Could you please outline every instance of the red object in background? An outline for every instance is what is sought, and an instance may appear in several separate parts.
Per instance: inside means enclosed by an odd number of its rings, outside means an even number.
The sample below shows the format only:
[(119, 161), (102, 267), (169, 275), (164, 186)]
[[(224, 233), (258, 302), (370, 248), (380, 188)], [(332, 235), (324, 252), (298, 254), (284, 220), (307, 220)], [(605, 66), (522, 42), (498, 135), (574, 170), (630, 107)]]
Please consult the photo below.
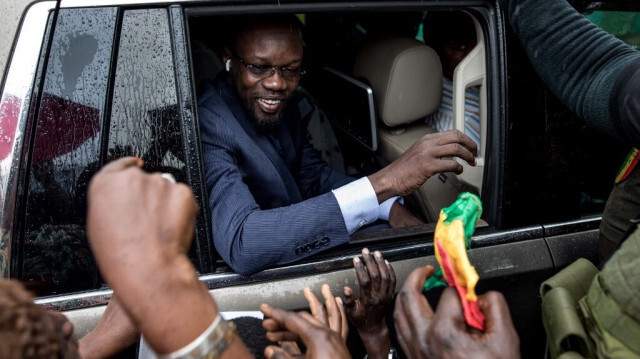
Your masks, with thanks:
[(17, 96), (9, 95), (4, 97), (0, 103), (0, 161), (5, 159), (10, 154), (13, 147), (15, 136), (14, 136), (19, 116), (21, 101)]
[(42, 99), (33, 152), (33, 163), (41, 163), (70, 152), (95, 135), (100, 131), (100, 112), (97, 108), (91, 107), (66, 100), (60, 97), (45, 93)]
[[(33, 155), (34, 163), (41, 163), (70, 152), (99, 132), (100, 128), (100, 111), (96, 108), (76, 103), (51, 94), (45, 93), (42, 99)], [(16, 128), (20, 114), (21, 100), (15, 96), (10, 95), (3, 98), (0, 104), (0, 160), (4, 159), (10, 154), (14, 144)]]

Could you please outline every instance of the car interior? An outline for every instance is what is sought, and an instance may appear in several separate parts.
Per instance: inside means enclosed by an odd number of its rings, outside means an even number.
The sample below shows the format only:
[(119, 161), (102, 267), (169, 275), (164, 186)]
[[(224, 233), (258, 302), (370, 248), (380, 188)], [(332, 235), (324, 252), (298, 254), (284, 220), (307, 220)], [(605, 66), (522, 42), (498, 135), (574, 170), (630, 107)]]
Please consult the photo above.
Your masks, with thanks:
[[(306, 75), (301, 81), (300, 92), (319, 108), (309, 120), (308, 128), (310, 141), (328, 163), (338, 170), (356, 177), (369, 174), (395, 160), (424, 135), (438, 131), (426, 123), (424, 118), (438, 111), (441, 103), (443, 74), (439, 54), (423, 42), (423, 23), (427, 11), (410, 12), (362, 13), (317, 13), (297, 14), (303, 30)], [(467, 191), (481, 195), (483, 176), (487, 118), (485, 48), (482, 26), (470, 12), (461, 12), (473, 20), (476, 30), (477, 44), (456, 67), (453, 80), (454, 128), (465, 132), (464, 116), (465, 90), (471, 87), (479, 88), (481, 121), (480, 131), (481, 149), (475, 169), (464, 163), (464, 172), (460, 175), (445, 173), (431, 178), (406, 200), (412, 210), (428, 223), (437, 222), (440, 209), (454, 202), (459, 193)], [(234, 21), (234, 17), (204, 14), (189, 17), (189, 32), (195, 88), (199, 88), (202, 82), (214, 79), (223, 68), (220, 56), (223, 46), (223, 30), (228, 22)], [(433, 17), (448, 13), (434, 11)]]

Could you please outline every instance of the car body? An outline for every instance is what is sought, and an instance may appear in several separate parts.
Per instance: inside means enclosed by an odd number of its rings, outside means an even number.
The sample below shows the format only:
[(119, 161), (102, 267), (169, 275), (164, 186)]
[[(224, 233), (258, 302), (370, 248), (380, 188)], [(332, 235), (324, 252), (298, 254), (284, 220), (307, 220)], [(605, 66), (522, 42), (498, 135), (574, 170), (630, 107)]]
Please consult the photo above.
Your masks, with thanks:
[[(350, 243), (290, 265), (270, 269), (245, 277), (234, 273), (217, 256), (211, 240), (211, 220), (208, 215), (197, 115), (197, 60), (196, 41), (212, 41), (214, 49), (224, 36), (224, 20), (245, 14), (302, 13), (306, 30), (318, 36), (305, 42), (306, 57), (316, 56), (317, 65), (330, 65), (349, 73), (351, 30), (363, 24), (378, 26), (371, 18), (389, 13), (421, 15), (426, 11), (464, 11), (474, 18), (482, 38), (482, 88), (486, 97), (480, 180), (476, 185), (484, 204), (483, 222), (473, 237), (470, 259), (480, 274), (479, 292), (495, 288), (506, 294), (525, 357), (540, 357), (544, 351), (544, 334), (540, 318), (538, 287), (542, 281), (581, 256), (596, 262), (596, 245), (601, 212), (626, 149), (590, 130), (564, 107), (538, 79), (495, 1), (270, 1), (108, 0), (48, 0), (33, 2), (24, 13), (4, 72), (0, 113), (0, 198), (1, 202), (0, 275), (20, 280), (38, 294), (38, 303), (64, 312), (73, 322), (80, 337), (94, 328), (112, 293), (101, 280), (89, 250), (84, 229), (86, 187), (92, 174), (109, 159), (132, 154), (145, 158), (148, 170), (169, 172), (192, 187), (200, 206), (190, 258), (222, 310), (256, 310), (262, 301), (288, 310), (307, 307), (300, 290), (307, 286), (318, 291), (322, 283), (329, 283), (336, 294), (346, 285), (358, 287), (351, 260), (364, 246), (381, 252), (394, 266), (400, 285), (411, 270), (425, 264), (436, 264), (432, 241), (434, 224), (353, 235)], [(339, 137), (345, 162), (360, 175), (381, 164), (377, 154)], [(627, 2), (579, 3), (580, 10), (628, 10)]]

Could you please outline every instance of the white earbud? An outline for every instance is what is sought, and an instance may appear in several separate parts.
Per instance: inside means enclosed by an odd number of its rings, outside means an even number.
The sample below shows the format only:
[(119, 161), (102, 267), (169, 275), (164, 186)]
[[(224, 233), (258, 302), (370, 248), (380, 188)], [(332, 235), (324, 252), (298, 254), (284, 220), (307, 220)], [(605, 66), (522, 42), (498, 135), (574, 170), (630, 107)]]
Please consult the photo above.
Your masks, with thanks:
[(231, 61), (232, 60), (228, 59), (227, 60), (225, 63), (225, 68), (227, 72), (229, 72), (231, 67)]

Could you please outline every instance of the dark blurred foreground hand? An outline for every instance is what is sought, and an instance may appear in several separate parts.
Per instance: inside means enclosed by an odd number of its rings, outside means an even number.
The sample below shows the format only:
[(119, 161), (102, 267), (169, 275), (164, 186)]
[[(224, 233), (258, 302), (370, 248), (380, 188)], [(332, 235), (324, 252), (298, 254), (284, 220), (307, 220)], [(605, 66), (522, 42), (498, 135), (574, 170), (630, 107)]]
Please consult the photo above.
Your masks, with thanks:
[(396, 300), (394, 319), (399, 341), (408, 358), (491, 358), (496, 359), (519, 358), (519, 338), (514, 328), (507, 304), (501, 293), (491, 292), (478, 296), (478, 305), (486, 317), (486, 330), (481, 332), (467, 326), (464, 319), (462, 307), (458, 295), (454, 289), (448, 288), (443, 292), (435, 314), (422, 293), (422, 289), (426, 280), (434, 273), (432, 265), (415, 269), (407, 278)]
[(345, 305), (347, 316), (358, 331), (370, 359), (387, 358), (391, 347), (389, 333), (385, 318), (390, 309), (395, 291), (396, 281), (395, 273), (389, 262), (384, 259), (381, 253), (377, 251), (372, 255), (366, 247), (362, 251), (362, 260), (356, 256), (353, 261), (359, 284), (359, 296), (356, 301), (354, 291), (349, 287), (344, 287)]
[[(330, 288), (327, 284), (323, 284), (321, 291), (325, 300), (324, 306), (309, 287), (303, 288), (303, 293), (309, 304), (311, 314), (318, 323), (327, 327), (332, 331), (340, 335), (344, 344), (348, 335), (348, 325), (344, 307), (341, 298), (333, 296)], [(267, 332), (266, 336), (269, 341), (278, 342), (280, 347), (272, 347), (270, 352), (275, 353), (283, 352), (288, 354), (292, 358), (304, 358), (305, 356), (296, 342), (302, 339), (297, 332), (290, 331), (283, 323), (271, 317), (265, 313), (265, 318), (263, 322), (263, 327)]]
[(318, 359), (350, 359), (351, 357), (342, 336), (343, 331), (341, 327), (345, 323), (341, 320), (333, 320), (334, 327), (329, 327), (328, 322), (332, 322), (331, 317), (340, 318), (340, 310), (338, 305), (327, 309), (326, 323), (307, 312), (289, 312), (275, 308), (263, 303), (260, 308), (266, 318), (264, 325), (267, 330), (273, 327), (283, 329), (292, 334), (293, 336), (285, 339), (299, 338), (307, 348), (306, 353), (302, 354), (297, 346), (270, 346), (265, 349), (265, 358), (270, 359), (286, 359), (295, 358)]

